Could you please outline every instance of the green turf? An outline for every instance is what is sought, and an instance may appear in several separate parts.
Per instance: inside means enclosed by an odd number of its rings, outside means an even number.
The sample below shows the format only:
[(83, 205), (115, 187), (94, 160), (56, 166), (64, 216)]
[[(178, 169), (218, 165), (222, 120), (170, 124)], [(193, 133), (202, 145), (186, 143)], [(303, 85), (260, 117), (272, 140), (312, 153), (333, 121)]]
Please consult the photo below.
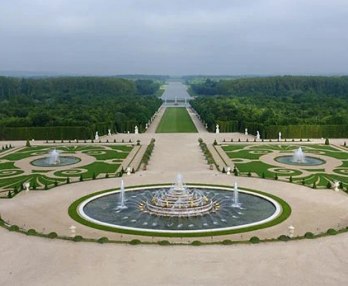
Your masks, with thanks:
[(198, 131), (197, 130), (193, 122), (186, 109), (187, 108), (167, 108), (157, 128), (156, 133), (195, 133)]

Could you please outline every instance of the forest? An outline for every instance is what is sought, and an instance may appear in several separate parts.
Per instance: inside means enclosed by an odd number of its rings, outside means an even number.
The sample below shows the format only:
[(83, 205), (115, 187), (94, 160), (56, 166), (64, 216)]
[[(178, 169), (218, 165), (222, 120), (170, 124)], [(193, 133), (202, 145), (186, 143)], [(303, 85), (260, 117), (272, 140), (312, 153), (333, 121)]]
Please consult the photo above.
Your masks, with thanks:
[(328, 137), (348, 137), (348, 77), (321, 77), (299, 76), (285, 76), (283, 77), (249, 78), (230, 80), (221, 80), (217, 81), (209, 79), (199, 82), (192, 82), (189, 91), (196, 99), (190, 102), (193, 107), (207, 124), (210, 131), (214, 131), (216, 122), (220, 125), (220, 130), (224, 132), (243, 131), (247, 127), (252, 134), (259, 130), (264, 138), (275, 138), (280, 130), (287, 138)]
[(143, 131), (146, 124), (161, 104), (161, 100), (155, 95), (159, 92), (160, 85), (159, 81), (144, 79), (131, 80), (118, 78), (104, 77), (68, 77), (46, 78), (37, 79), (0, 77), (0, 139), (29, 139), (25, 137), (35, 134), (37, 139), (85, 139), (90, 138), (97, 129), (100, 135), (106, 134), (108, 128), (115, 132), (134, 132), (134, 126), (137, 125)]

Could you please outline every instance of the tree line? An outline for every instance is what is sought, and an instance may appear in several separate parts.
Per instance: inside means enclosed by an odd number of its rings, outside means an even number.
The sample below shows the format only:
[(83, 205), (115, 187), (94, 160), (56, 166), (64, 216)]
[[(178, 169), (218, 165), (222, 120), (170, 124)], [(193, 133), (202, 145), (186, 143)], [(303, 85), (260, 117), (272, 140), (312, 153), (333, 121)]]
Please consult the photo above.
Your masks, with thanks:
[[(151, 117), (161, 104), (161, 100), (155, 96), (160, 87), (160, 82), (146, 79), (142, 80), (131, 80), (107, 77), (67, 77), (32, 79), (0, 77), (0, 137), (10, 139), (5, 134), (7, 128), (11, 128), (11, 134), (17, 138), (15, 128), (22, 128), (21, 134), (23, 134), (23, 128), (52, 127), (62, 126), (67, 127), (80, 127), (87, 128), (91, 132), (100, 131), (101, 135), (109, 129), (118, 132), (134, 131), (135, 124), (143, 131), (146, 123)], [(62, 130), (59, 134), (66, 134)], [(55, 138), (59, 139), (70, 139), (68, 138)]]
[(283, 131), (287, 137), (323, 137), (327, 136), (334, 137), (348, 136), (348, 77), (325, 77), (286, 76), (282, 77), (252, 78), (216, 81), (208, 79), (199, 83), (191, 83), (189, 92), (197, 98), (190, 103), (207, 124), (210, 131), (214, 131), (216, 122), (220, 124), (220, 130), (224, 132), (241, 131), (247, 128), (254, 133), (258, 130), (263, 132), (264, 137), (275, 137), (279, 131)]

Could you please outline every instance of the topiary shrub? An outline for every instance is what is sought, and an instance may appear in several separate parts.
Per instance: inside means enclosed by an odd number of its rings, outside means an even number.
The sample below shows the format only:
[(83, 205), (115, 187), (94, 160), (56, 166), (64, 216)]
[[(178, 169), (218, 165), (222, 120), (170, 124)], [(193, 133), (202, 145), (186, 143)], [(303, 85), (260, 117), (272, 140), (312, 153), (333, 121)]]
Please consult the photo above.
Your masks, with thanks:
[(317, 188), (316, 182), (313, 182), (312, 188), (315, 189)]
[(249, 171), (247, 175), (249, 177), (251, 177), (251, 172)]
[(196, 240), (192, 242), (191, 245), (195, 246), (199, 246), (203, 244), (201, 243), (203, 242)]
[(96, 179), (96, 175), (97, 174), (93, 173), (92, 178), (94, 181)]
[(327, 234), (330, 235), (336, 235), (337, 233), (337, 231), (335, 229), (331, 228), (327, 230)]
[(158, 244), (162, 246), (166, 246), (171, 244), (170, 243), (168, 240), (161, 240), (163, 241), (159, 241)]
[(265, 178), (265, 174), (266, 173), (262, 172), (262, 176), (261, 176), (264, 180)]
[(256, 236), (254, 236), (250, 238), (249, 241), (251, 243), (255, 244), (260, 242), (260, 239)]
[(105, 178), (109, 178), (109, 174), (107, 172), (105, 175)]
[(47, 236), (48, 238), (53, 239), (58, 237), (57, 233), (55, 232), (50, 232)]
[(36, 235), (37, 233), (35, 229), (30, 229), (25, 233), (28, 235)]
[(141, 241), (137, 239), (134, 239), (130, 241), (129, 244), (133, 245), (137, 245), (141, 244)]
[(292, 183), (293, 181), (293, 179), (291, 175), (289, 178), (289, 182)]
[(330, 145), (329, 140), (327, 137), (325, 140), (325, 145)]
[(216, 138), (213, 143), (214, 146), (218, 144), (216, 140)]
[(70, 178), (68, 176), (66, 179), (66, 183), (69, 184), (70, 182)]
[(222, 168), (222, 173), (226, 173), (225, 167)]
[(57, 187), (58, 185), (58, 181), (56, 179), (54, 182), (54, 186)]
[(15, 225), (11, 225), (9, 228), (9, 231), (19, 231), (19, 226)]
[(26, 147), (31, 147), (30, 141), (27, 139), (26, 142)]
[(79, 180), (82, 181), (84, 180), (82, 175), (81, 174)]
[(328, 181), (327, 183), (327, 187), (326, 185), (327, 189), (331, 189), (332, 185), (331, 187), (331, 182)]
[(102, 237), (98, 239), (97, 242), (101, 244), (109, 242), (109, 239), (106, 237)]
[(275, 174), (274, 179), (277, 180), (278, 180), (278, 176), (279, 175)]
[(306, 232), (304, 236), (305, 238), (309, 239), (313, 239), (314, 238), (314, 234), (311, 232)]
[(286, 241), (290, 240), (290, 237), (285, 235), (280, 235), (277, 239), (280, 241)]
[(233, 244), (233, 241), (228, 239), (224, 240), (222, 242), (223, 245), (229, 245)]
[(83, 237), (81, 235), (77, 235), (73, 237), (73, 241), (75, 242), (79, 242), (83, 240)]

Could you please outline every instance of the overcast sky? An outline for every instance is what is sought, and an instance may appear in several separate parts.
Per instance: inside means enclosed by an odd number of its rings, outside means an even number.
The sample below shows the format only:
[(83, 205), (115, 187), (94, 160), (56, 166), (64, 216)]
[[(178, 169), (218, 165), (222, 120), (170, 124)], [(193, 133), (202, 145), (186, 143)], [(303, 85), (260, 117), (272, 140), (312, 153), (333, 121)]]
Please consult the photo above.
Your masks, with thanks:
[(167, 74), (171, 75), (200, 74), (348, 74), (348, 0), (165, 0), (0, 0), (0, 70), (10, 70), (86, 74)]

